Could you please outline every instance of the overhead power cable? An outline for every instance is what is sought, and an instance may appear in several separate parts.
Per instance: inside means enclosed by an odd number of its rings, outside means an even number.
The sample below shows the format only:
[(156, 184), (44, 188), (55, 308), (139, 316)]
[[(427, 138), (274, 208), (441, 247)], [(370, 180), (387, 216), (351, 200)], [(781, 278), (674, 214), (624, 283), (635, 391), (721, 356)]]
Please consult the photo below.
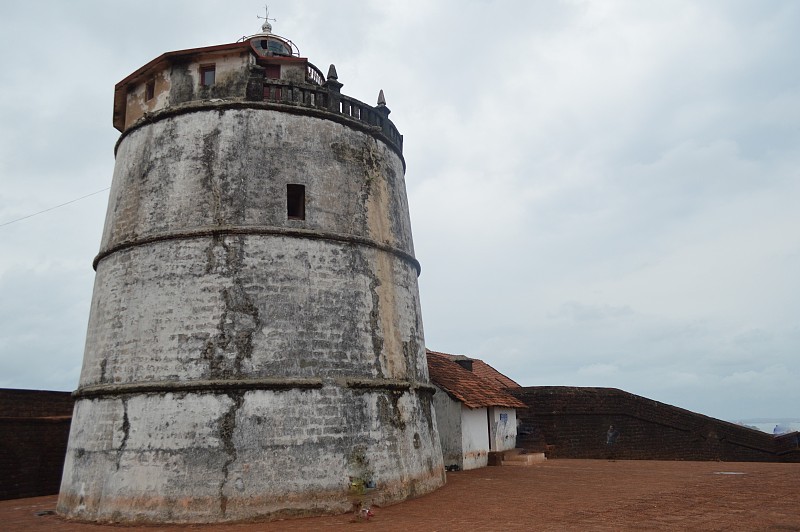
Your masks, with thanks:
[(35, 213), (31, 214), (0, 224), (0, 228), (1, 227), (27, 219), (40, 214), (54, 210), (89, 197), (100, 193), (106, 191), (110, 189), (110, 187), (105, 188), (66, 202), (43, 210)]

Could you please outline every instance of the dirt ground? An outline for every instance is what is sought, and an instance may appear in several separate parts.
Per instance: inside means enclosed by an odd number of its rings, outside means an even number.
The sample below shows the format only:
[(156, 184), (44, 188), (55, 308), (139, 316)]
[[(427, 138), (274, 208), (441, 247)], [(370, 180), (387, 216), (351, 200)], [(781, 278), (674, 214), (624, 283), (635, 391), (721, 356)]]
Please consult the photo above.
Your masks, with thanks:
[(147, 532), (164, 531), (217, 531), (253, 532), (317, 530), (443, 531), (456, 530), (482, 531), (643, 530), (749, 530), (800, 531), (800, 464), (698, 462), (569, 460), (553, 460), (531, 467), (491, 467), (463, 472), (448, 473), (446, 486), (431, 494), (393, 506), (373, 509), (375, 515), (368, 521), (354, 522), (352, 515), (346, 515), (248, 524), (120, 527), (67, 522), (48, 512), (55, 509), (56, 496), (0, 501), (0, 531), (78, 531), (95, 532), (139, 529)]

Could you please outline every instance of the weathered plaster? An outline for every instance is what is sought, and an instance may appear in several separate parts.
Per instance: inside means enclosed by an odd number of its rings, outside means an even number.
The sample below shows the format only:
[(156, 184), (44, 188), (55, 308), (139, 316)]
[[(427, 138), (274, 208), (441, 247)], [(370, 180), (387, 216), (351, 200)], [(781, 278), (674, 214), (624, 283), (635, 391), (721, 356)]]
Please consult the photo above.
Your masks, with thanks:
[[(471, 409), (451, 397), (437, 386), (437, 392), (434, 396), (437, 426), (440, 439), (445, 466), (456, 465), (464, 470), (485, 467), (488, 463), (488, 452), (514, 449), (516, 441), (516, 410), (502, 407), (487, 407)], [(504, 413), (507, 421), (501, 421)]]
[[(238, 98), (243, 96), (245, 92), (250, 54), (230, 53), (202, 55), (193, 60), (161, 65), (160, 69), (137, 84), (127, 92), (124, 128), (128, 128), (145, 115), (190, 101), (212, 98)], [(200, 67), (211, 64), (215, 66), (215, 83), (209, 87), (202, 87), (200, 77)], [(146, 84), (152, 78), (155, 82), (154, 98), (146, 100)]]
[[(127, 93), (126, 114), (126, 125), (131, 124), (138, 120), (147, 113), (151, 113), (169, 106), (169, 95), (171, 84), (171, 78), (168, 70), (162, 70), (155, 73), (143, 82), (138, 84), (131, 90)], [(152, 99), (146, 100), (146, 85), (152, 79), (154, 82), (154, 95)]]
[[(349, 476), (369, 474), (379, 487), (377, 502), (389, 503), (433, 490), (445, 481), (429, 386), (402, 161), (395, 151), (364, 132), (330, 120), (265, 109), (208, 109), (185, 114), (161, 115), (125, 135), (119, 146), (95, 283), (84, 360), (58, 510), (70, 518), (132, 522), (202, 522), (335, 512), (348, 509)], [(306, 185), (306, 220), (288, 220), (286, 214), (286, 184)]]
[(490, 432), (491, 450), (496, 451), (502, 451), (516, 448), (517, 425), (516, 416), (516, 409), (500, 407), (493, 407), (489, 409), (490, 422), (489, 426)]
[(464, 463), (462, 447), (462, 428), (461, 403), (453, 399), (441, 388), (436, 387), (436, 392), (433, 397), (437, 427), (441, 444), (444, 466), (457, 466), (462, 469)]
[(465, 470), (478, 468), (486, 466), (488, 462), (489, 440), (488, 420), (486, 407), (471, 409), (462, 404), (461, 409), (463, 468)]

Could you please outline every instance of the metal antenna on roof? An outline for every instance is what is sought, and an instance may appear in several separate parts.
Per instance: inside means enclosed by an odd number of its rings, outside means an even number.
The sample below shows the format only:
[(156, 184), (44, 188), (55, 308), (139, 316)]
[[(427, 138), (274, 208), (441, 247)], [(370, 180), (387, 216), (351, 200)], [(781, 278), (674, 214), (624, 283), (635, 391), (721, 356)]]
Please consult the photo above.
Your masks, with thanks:
[(262, 19), (265, 21), (261, 28), (264, 33), (272, 33), (272, 26), (269, 21), (277, 21), (273, 18), (269, 18), (269, 12), (268, 5), (265, 5), (265, 17), (261, 17), (257, 15), (257, 19)]

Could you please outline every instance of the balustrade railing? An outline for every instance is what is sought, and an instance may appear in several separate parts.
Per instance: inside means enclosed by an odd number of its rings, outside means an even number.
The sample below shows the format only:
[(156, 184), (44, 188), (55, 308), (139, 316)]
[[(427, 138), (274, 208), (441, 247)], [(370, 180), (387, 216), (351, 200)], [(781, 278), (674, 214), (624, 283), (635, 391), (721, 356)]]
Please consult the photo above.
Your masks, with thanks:
[(307, 67), (306, 78), (308, 82), (318, 85), (323, 85), (325, 78), (321, 71), (315, 66), (309, 63), (308, 62)]
[(343, 95), (339, 95), (339, 107), (338, 112), (344, 115), (380, 128), (389, 139), (391, 141), (402, 150), (402, 136), (394, 125), (387, 116), (376, 108), (368, 105), (356, 99)]
[[(403, 137), (388, 117), (388, 112), (379, 107), (374, 107), (330, 89), (320, 84), (311, 83), (303, 84), (274, 79), (269, 79), (264, 81), (263, 99), (267, 101), (318, 109), (342, 115), (349, 118), (379, 129), (388, 140), (402, 153)], [(317, 73), (321, 78), (321, 73), (314, 67)]]
[(277, 80), (271, 80), (264, 83), (264, 100), (298, 105), (323, 109), (329, 108), (329, 92), (322, 87), (314, 85), (303, 85)]

